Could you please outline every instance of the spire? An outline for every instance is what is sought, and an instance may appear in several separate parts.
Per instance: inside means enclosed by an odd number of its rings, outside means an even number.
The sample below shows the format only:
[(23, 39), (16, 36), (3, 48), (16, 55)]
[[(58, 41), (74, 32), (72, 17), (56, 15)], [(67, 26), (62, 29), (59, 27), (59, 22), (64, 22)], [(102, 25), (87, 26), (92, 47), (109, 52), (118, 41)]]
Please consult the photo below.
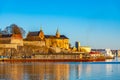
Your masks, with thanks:
[(59, 33), (58, 27), (56, 33), (56, 34)]
[(40, 28), (40, 31), (42, 31), (42, 25)]
[(58, 29), (57, 27), (57, 31), (58, 33)]
[(57, 27), (56, 36), (58, 39), (60, 36), (60, 34), (58, 29)]
[(42, 29), (42, 25), (40, 28), (39, 36), (42, 41), (44, 38), (44, 33)]

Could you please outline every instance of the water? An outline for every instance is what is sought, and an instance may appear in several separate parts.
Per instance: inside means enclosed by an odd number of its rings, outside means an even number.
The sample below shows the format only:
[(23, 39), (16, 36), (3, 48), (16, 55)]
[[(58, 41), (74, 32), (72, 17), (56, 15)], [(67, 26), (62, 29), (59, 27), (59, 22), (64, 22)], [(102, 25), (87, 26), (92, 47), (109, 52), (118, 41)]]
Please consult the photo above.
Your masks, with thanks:
[(18, 62), (14, 63), (6, 62), (1, 62), (0, 65), (0, 80), (120, 80), (120, 61), (119, 59), (115, 60), (117, 59), (105, 62), (64, 62), (66, 63), (62, 62), (32, 62), (26, 63)]

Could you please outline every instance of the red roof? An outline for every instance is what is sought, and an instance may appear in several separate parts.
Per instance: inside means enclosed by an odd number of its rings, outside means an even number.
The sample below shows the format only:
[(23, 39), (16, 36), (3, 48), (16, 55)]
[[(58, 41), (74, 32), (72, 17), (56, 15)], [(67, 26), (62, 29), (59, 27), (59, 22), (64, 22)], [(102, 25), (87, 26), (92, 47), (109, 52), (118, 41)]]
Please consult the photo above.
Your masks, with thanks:
[(12, 38), (18, 39), (22, 39), (22, 35), (20, 34), (14, 34), (13, 33)]
[(93, 51), (88, 54), (100, 54), (100, 52), (96, 51), (93, 52)]

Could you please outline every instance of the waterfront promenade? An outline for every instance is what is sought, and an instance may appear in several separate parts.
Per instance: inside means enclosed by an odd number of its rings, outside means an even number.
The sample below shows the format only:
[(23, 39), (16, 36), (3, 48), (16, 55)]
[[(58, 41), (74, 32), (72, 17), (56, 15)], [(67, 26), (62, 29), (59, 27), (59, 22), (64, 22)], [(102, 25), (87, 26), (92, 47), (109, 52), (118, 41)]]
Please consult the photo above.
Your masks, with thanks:
[(80, 53), (65, 53), (67, 54), (63, 53), (65, 54), (59, 53), (60, 54), (56, 53), (57, 54), (53, 53), (55, 54), (44, 54), (34, 55), (29, 58), (28, 57), (26, 58), (27, 57), (21, 58), (16, 58), (18, 57), (14, 58), (9, 59), (11, 58), (2, 58), (0, 61), (11, 62), (44, 62), (42, 61), (47, 62), (88, 62), (101, 61), (105, 61), (106, 60), (104, 56), (97, 57), (95, 58), (84, 55)]

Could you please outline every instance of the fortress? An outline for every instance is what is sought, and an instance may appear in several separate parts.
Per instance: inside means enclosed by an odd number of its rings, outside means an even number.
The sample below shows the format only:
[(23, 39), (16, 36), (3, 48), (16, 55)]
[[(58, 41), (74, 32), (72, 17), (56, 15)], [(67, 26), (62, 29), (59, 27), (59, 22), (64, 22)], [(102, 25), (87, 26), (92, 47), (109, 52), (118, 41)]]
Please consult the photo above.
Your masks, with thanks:
[(28, 32), (27, 36), (24, 38), (23, 38), (21, 33), (19, 31), (17, 27), (16, 29), (13, 29), (16, 31), (11, 34), (5, 33), (0, 33), (0, 56), (4, 56), (11, 59), (12, 58), (22, 58), (26, 57), (31, 58), (31, 57), (37, 59), (49, 59), (47, 58), (52, 59), (72, 59), (73, 58), (77, 59), (82, 58), (82, 55), (83, 57), (86, 52), (86, 54), (90, 52), (91, 48), (89, 47), (83, 46), (85, 47), (81, 46), (80, 47), (80, 42), (76, 42), (76, 46), (72, 48), (70, 47), (69, 38), (68, 39), (65, 35), (61, 35), (58, 29), (57, 28), (56, 33), (57, 34), (53, 35), (44, 34), (44, 32), (41, 27), (40, 31)]
[(7, 48), (17, 48), (19, 46), (23, 46), (27, 45), (29, 46), (33, 45), (31, 46), (47, 47), (49, 48), (50, 47), (58, 47), (62, 49), (69, 49), (69, 38), (68, 38), (64, 35), (60, 35), (60, 33), (57, 28), (56, 35), (45, 35), (42, 29), (39, 30), (41, 31), (29, 32), (24, 40), (22, 37), (22, 35), (18, 34), (2, 34), (1, 32), (0, 37), (0, 47)]
[(45, 34), (43, 30), (42, 31), (42, 27), (39, 31), (29, 32), (28, 33), (26, 37), (24, 38), (21, 36), (23, 35), (17, 32), (18, 31), (16, 28), (16, 32), (12, 33), (12, 34), (0, 32), (0, 53), (1, 51), (0, 55), (1, 54), (9, 53), (7, 54), (15, 53), (16, 56), (16, 53), (20, 53), (20, 55), (27, 55), (25, 54), (29, 53), (28, 55), (34, 54), (47, 53), (78, 53), (82, 52), (85, 53), (89, 53), (91, 50), (91, 48), (87, 46), (82, 46), (81, 47), (80, 42), (76, 42), (76, 44), (74, 48), (70, 47), (69, 38), (64, 35), (61, 35), (58, 29), (56, 31), (55, 35), (53, 35)]
[(44, 33), (42, 29), (39, 30), (41, 31), (30, 32), (26, 35), (28, 36), (24, 39), (24, 45), (33, 45), (40, 46), (53, 47), (57, 47), (65, 49), (69, 49), (69, 38), (68, 38), (64, 35), (60, 35), (60, 33), (57, 28), (56, 35), (44, 35)]

